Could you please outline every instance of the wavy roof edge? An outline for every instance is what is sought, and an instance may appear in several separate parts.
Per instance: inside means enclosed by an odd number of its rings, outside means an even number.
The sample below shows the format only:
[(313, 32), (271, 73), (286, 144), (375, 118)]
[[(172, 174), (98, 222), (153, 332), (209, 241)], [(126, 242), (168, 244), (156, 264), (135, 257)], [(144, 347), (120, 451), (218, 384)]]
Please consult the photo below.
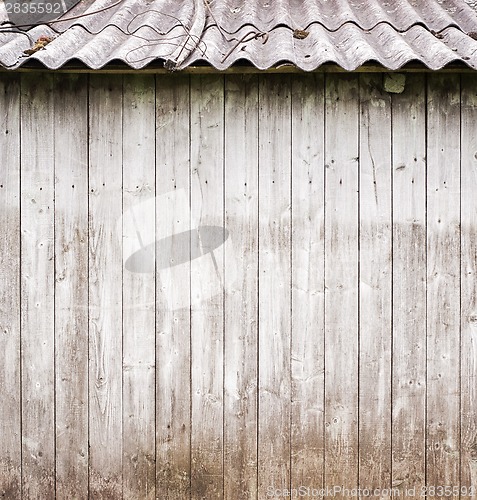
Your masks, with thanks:
[[(367, 65), (380, 65), (383, 71), (402, 70), (411, 65), (434, 71), (453, 66), (477, 71), (477, 12), (461, 0), (327, 0), (342, 7), (331, 22), (323, 12), (320, 20), (315, 17), (317, 10), (323, 3), (319, 0), (281, 0), (275, 4), (266, 0), (242, 0), (242, 7), (248, 9), (236, 31), (227, 31), (232, 24), (221, 24), (218, 14), (206, 0), (124, 0), (112, 3), (108, 0), (82, 1), (63, 18), (52, 23), (36, 26), (25, 32), (12, 32), (11, 27), (0, 29), (0, 64), (4, 69), (13, 70), (32, 68), (50, 70), (66, 69), (76, 64), (95, 72), (119, 62), (132, 70), (157, 69), (163, 64), (168, 70), (182, 71), (192, 67), (207, 67), (216, 71), (228, 71), (235, 66), (238, 70), (247, 66), (258, 71), (271, 70), (290, 65), (300, 71), (315, 71), (333, 64), (346, 71), (355, 71)], [(278, 5), (273, 27), (266, 31), (260, 28), (264, 23), (263, 5)], [(370, 13), (367, 17), (353, 18), (349, 14), (358, 10), (359, 4)], [(48, 37), (52, 41), (32, 52), (39, 37)], [(184, 21), (173, 14), (165, 14), (160, 10), (174, 7)], [(222, 9), (227, 5), (232, 9), (233, 0), (224, 0), (220, 5)], [(406, 12), (420, 13), (417, 17), (406, 18)], [(300, 16), (301, 25), (294, 21), (294, 16)], [(304, 10), (300, 14), (297, 2)], [(161, 18), (170, 22), (161, 24)], [(341, 19), (341, 24), (336, 24), (336, 19)]]
[(90, 67), (78, 58), (73, 57), (57, 68), (48, 66), (37, 60), (31, 61), (14, 69), (7, 68), (0, 66), (0, 73), (37, 72), (72, 73), (100, 73), (105, 74), (112, 73), (137, 74), (142, 73), (147, 74), (182, 75), (195, 74), (199, 75), (216, 74), (255, 74), (266, 73), (279, 74), (302, 73), (312, 74), (325, 73), (351, 73), (355, 72), (366, 73), (433, 73), (437, 72), (466, 73), (474, 73), (477, 68), (459, 59), (454, 59), (443, 65), (434, 67), (429, 67), (420, 60), (410, 60), (395, 67), (385, 67), (378, 61), (370, 60), (352, 69), (347, 69), (335, 62), (330, 60), (325, 61), (313, 70), (304, 69), (285, 59), (278, 61), (274, 66), (260, 67), (246, 59), (239, 59), (232, 65), (224, 69), (199, 59), (195, 60), (194, 63), (178, 71), (168, 70), (165, 65), (166, 60), (158, 59), (140, 68), (136, 68), (120, 59), (114, 59), (99, 67)]

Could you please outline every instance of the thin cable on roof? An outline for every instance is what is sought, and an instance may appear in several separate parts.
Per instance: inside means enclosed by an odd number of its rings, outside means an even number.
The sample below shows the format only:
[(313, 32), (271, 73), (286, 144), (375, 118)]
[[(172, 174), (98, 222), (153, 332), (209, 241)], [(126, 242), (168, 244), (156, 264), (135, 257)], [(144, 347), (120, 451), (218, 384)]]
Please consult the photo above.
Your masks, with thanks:
[[(144, 40), (145, 43), (128, 51), (125, 57), (126, 62), (135, 64), (146, 61), (151, 62), (156, 57), (153, 55), (135, 59), (130, 57), (132, 54), (145, 48), (151, 47), (155, 47), (159, 45), (170, 45), (176, 48), (171, 51), (170, 55), (166, 56), (166, 60), (170, 60), (175, 52), (186, 48), (191, 53), (196, 49), (200, 50), (204, 56), (207, 48), (205, 42), (198, 37), (194, 36), (187, 27), (178, 17), (153, 9), (148, 10), (135, 15), (128, 23), (124, 32), (119, 28), (125, 34)], [(170, 36), (167, 40), (155, 39), (149, 36), (147, 38), (136, 34), (144, 25), (132, 31), (131, 25), (140, 17), (154, 12), (167, 17), (174, 18), (187, 34), (186, 40), (181, 40), (181, 43), (175, 41), (179, 39), (183, 39), (183, 35), (177, 36)], [(154, 27), (149, 25), (147, 26), (160, 36), (170, 33), (175, 28), (173, 28), (166, 33), (159, 31)]]
[[(403, 8), (377, 16), (338, 11), (335, 16), (321, 10), (320, 0), (303, 0), (303, 4), (310, 4), (314, 9), (291, 10), (292, 0), (285, 0), (275, 11), (262, 12), (262, 0), (242, 0), (244, 9), (235, 8), (237, 0), (110, 0), (114, 3), (90, 12), (42, 23), (23, 25), (0, 25), (0, 64), (5, 68), (17, 68), (29, 59), (22, 51), (31, 51), (33, 44), (42, 36), (54, 37), (54, 42), (30, 56), (51, 69), (60, 67), (72, 59), (77, 59), (92, 69), (100, 68), (114, 60), (121, 60), (137, 70), (154, 61), (166, 61), (166, 67), (172, 70), (180, 70), (198, 61), (203, 61), (220, 70), (226, 69), (238, 61), (244, 60), (260, 69), (267, 69), (281, 62), (288, 62), (306, 71), (311, 71), (328, 62), (333, 62), (345, 69), (352, 70), (367, 62), (376, 62), (388, 69), (397, 69), (409, 62), (419, 62), (431, 69), (438, 69), (453, 62), (462, 62), (477, 70), (477, 14), (461, 0), (444, 0), (431, 6), (420, 0), (425, 7), (418, 18), (409, 15), (409, 5), (415, 5), (415, 0), (401, 0)], [(343, 6), (357, 2), (373, 14), (373, 7), (382, 0), (342, 0)], [(162, 6), (177, 15), (160, 12)], [(457, 10), (450, 8), (453, 4), (467, 7)], [(18, 35), (26, 36), (30, 43), (25, 41)], [(87, 2), (90, 10), (95, 6)], [(157, 6), (159, 10), (147, 8)]]
[[(195, 0), (194, 17), (193, 15), (192, 25), (188, 31), (187, 37), (183, 44), (172, 54), (170, 58), (165, 61), (164, 65), (167, 70), (174, 71), (180, 69), (182, 65), (199, 44), (204, 31), (206, 15), (205, 16), (204, 0)], [(190, 46), (189, 42), (193, 42)]]
[(240, 44), (244, 43), (261, 38), (263, 37), (262, 44), (265, 44), (268, 40), (269, 35), (268, 33), (253, 31), (247, 33), (240, 39), (237, 42), (228, 52), (221, 61), (223, 64), (227, 58), (233, 53)]

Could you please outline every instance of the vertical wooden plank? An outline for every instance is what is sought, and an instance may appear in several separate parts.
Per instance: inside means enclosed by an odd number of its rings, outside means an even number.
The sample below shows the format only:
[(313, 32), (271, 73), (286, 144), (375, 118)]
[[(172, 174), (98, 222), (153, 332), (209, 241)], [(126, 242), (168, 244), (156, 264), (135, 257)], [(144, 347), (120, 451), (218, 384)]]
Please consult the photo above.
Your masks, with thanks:
[(359, 381), (359, 475), (361, 487), (376, 489), (391, 488), (391, 409), (392, 271), (391, 168), (391, 98), (382, 88), (382, 75), (360, 75), (360, 178), (359, 201), (360, 223), (359, 237), (360, 257), (360, 293), (359, 314), (360, 318)]
[(359, 86), (358, 76), (327, 76), (326, 84), (325, 177), (325, 351), (325, 486), (343, 485), (350, 488), (358, 486), (358, 472), (358, 156)]
[[(475, 194), (475, 188), (477, 184), (477, 136), (475, 130), (477, 119), (477, 82), (476, 75), (462, 75), (461, 142), (461, 292), (461, 427), (461, 480), (462, 496), (466, 495), (477, 500), (477, 333), (477, 198)], [(472, 491), (469, 496), (469, 490), (472, 486)]]
[(292, 249), (292, 322), (291, 359), (292, 376), (291, 439), (291, 487), (312, 486), (318, 489), (323, 487), (324, 443), (324, 254), (324, 77), (320, 75), (300, 76), (292, 79), (292, 222), (293, 226)]
[(393, 487), (399, 488), (402, 497), (413, 497), (405, 494), (406, 490), (420, 492), (425, 483), (425, 428), (426, 368), (426, 132), (425, 75), (407, 75), (405, 92), (392, 95), (393, 147), (393, 347), (392, 353), (393, 361), (392, 379), (393, 383), (392, 420), (392, 477)]
[(55, 78), (55, 273), (55, 331), (56, 341), (55, 350), (56, 458), (57, 478), (56, 493), (59, 498), (86, 498), (88, 493), (88, 275), (88, 150), (87, 139), (88, 135), (87, 100), (88, 81), (86, 76), (62, 75)]
[(157, 491), (165, 499), (181, 499), (190, 497), (190, 421), (191, 415), (190, 362), (190, 253), (189, 158), (190, 136), (189, 76), (161, 76), (156, 83), (156, 240), (158, 244), (156, 270), (156, 336), (157, 340), (156, 371), (156, 463)]
[[(258, 76), (227, 76), (225, 90), (225, 227), (233, 244), (234, 260), (225, 259), (225, 275), (227, 286), (225, 305), (225, 341), (224, 458), (225, 499), (257, 499), (257, 385), (258, 333), (257, 329), (258, 267)], [(233, 283), (234, 271), (238, 279)]]
[(23, 495), (27, 498), (53, 498), (55, 494), (55, 478), (54, 359), (54, 146), (54, 131), (55, 127), (53, 81), (53, 76), (22, 75), (21, 113), (21, 155), (22, 161), (21, 184), (21, 229), (22, 233), (21, 252), (21, 319), (22, 385)]
[(123, 462), (123, 494), (127, 499), (155, 499), (155, 276), (154, 272), (155, 244), (155, 81), (153, 76), (125, 76), (123, 83), (123, 215), (122, 223), (123, 241), (123, 261), (125, 265), (123, 272)]
[(20, 377), (20, 196), (20, 75), (2, 76), (0, 83), (0, 150), (2, 154), (2, 160), (0, 164), (0, 226), (2, 230), (0, 237), (0, 260), (2, 264), (2, 271), (0, 275), (0, 376), (0, 420), (4, 429), (9, 429), (2, 436), (2, 446), (0, 450), (0, 498), (20, 498), (21, 492), (21, 402)]
[(460, 182), (460, 80), (458, 75), (428, 75), (427, 182), (427, 406), (427, 444), (426, 477), (428, 486), (448, 485), (459, 486), (460, 476), (460, 395)]
[[(192, 389), (192, 498), (208, 499), (223, 498), (223, 331), (224, 323), (223, 300), (223, 259), (220, 263), (220, 250), (208, 253), (205, 248), (208, 242), (202, 242), (199, 235), (199, 245), (205, 253), (204, 265), (191, 264), (191, 301)], [(195, 76), (191, 80), (191, 160), (192, 164), (191, 187), (191, 216), (196, 220), (199, 227), (210, 226), (223, 230), (224, 216), (223, 159), (224, 81), (222, 76)]]
[(122, 274), (123, 267), (121, 242), (123, 236), (117, 231), (122, 212), (122, 76), (91, 75), (90, 80), (89, 125), (90, 129), (89, 146), (90, 161), (89, 168), (89, 306), (90, 364), (89, 385), (90, 415), (90, 494), (96, 499), (121, 497), (122, 493)]
[(291, 270), (291, 85), (289, 76), (260, 76), (259, 97), (259, 280), (259, 423), (258, 446), (258, 496), (263, 499), (271, 488), (283, 490), (290, 487), (290, 421), (291, 375), (290, 364), (291, 294), (290, 290)]

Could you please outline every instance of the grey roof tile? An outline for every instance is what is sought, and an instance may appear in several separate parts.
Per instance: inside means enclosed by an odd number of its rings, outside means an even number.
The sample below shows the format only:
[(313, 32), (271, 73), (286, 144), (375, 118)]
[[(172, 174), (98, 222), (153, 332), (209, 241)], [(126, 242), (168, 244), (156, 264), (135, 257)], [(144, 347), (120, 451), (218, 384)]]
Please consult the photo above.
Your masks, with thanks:
[[(353, 70), (366, 63), (375, 62), (388, 69), (397, 69), (410, 62), (418, 62), (435, 71), (453, 62), (461, 62), (477, 70), (477, 41), (467, 34), (477, 31), (477, 12), (463, 0), (211, 0), (197, 0), (81, 0), (57, 22), (36, 26), (22, 32), (4, 24), (0, 31), (0, 65), (13, 69), (35, 60), (52, 69), (60, 68), (72, 60), (80, 61), (90, 69), (99, 69), (114, 61), (122, 61), (134, 69), (142, 68), (153, 62), (175, 61), (178, 69), (204, 62), (222, 71), (242, 60), (262, 70), (287, 62), (308, 72), (326, 63), (332, 62), (347, 70)], [(41, 36), (50, 36), (54, 40), (43, 49), (29, 56), (23, 53)], [(301, 40), (293, 35), (296, 29), (305, 30), (310, 34)], [(0, 13), (0, 19), (7, 20), (5, 12)]]

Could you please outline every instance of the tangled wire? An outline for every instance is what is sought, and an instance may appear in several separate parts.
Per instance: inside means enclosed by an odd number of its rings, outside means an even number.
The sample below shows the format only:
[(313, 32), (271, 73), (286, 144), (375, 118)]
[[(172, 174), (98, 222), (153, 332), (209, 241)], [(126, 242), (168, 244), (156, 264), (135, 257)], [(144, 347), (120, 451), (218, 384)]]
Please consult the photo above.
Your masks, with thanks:
[[(75, 26), (79, 26), (91, 35), (98, 35), (112, 25), (127, 37), (133, 37), (144, 41), (139, 45), (129, 50), (125, 56), (125, 62), (132, 64), (136, 64), (146, 61), (150, 62), (155, 59), (154, 55), (142, 57), (134, 57), (138, 52), (142, 52), (146, 48), (166, 45), (171, 48), (170, 53), (164, 55), (166, 60), (176, 51), (192, 53), (196, 48), (204, 58), (208, 47), (202, 38), (205, 30), (199, 35), (194, 35), (181, 19), (173, 15), (154, 9), (148, 9), (133, 16), (124, 29), (117, 25), (107, 24), (97, 31), (93, 31), (83, 24), (77, 23), (70, 24), (66, 29), (62, 30), (60, 25), (67, 22), (76, 21), (115, 8), (125, 0), (118, 0), (110, 5), (89, 12), (45, 22), (22, 24), (12, 24), (8, 21), (4, 22), (0, 28), (0, 33), (13, 33), (22, 35), (27, 37), (31, 48), (25, 51), (11, 67), (17, 64), (20, 57), (27, 57), (39, 50), (45, 48), (46, 44), (39, 43), (40, 38), (45, 38), (45, 36), (35, 39), (29, 32), (34, 28), (40, 26), (48, 27), (55, 35), (48, 37), (50, 42)], [(240, 38), (235, 37), (224, 29), (216, 20), (209, 4), (208, 0), (202, 0), (209, 15), (225, 41), (234, 44), (230, 50), (223, 56), (221, 63), (225, 61), (240, 45), (256, 39), (262, 39), (263, 44), (268, 41), (268, 33), (255, 30), (251, 30)], [(140, 19), (152, 15), (164, 16), (173, 20), (177, 23), (167, 31), (162, 31), (149, 23), (144, 25), (136, 22)], [(179, 25), (183, 31), (180, 35), (168, 36)], [(150, 30), (148, 36), (144, 36), (138, 32), (146, 27)]]

